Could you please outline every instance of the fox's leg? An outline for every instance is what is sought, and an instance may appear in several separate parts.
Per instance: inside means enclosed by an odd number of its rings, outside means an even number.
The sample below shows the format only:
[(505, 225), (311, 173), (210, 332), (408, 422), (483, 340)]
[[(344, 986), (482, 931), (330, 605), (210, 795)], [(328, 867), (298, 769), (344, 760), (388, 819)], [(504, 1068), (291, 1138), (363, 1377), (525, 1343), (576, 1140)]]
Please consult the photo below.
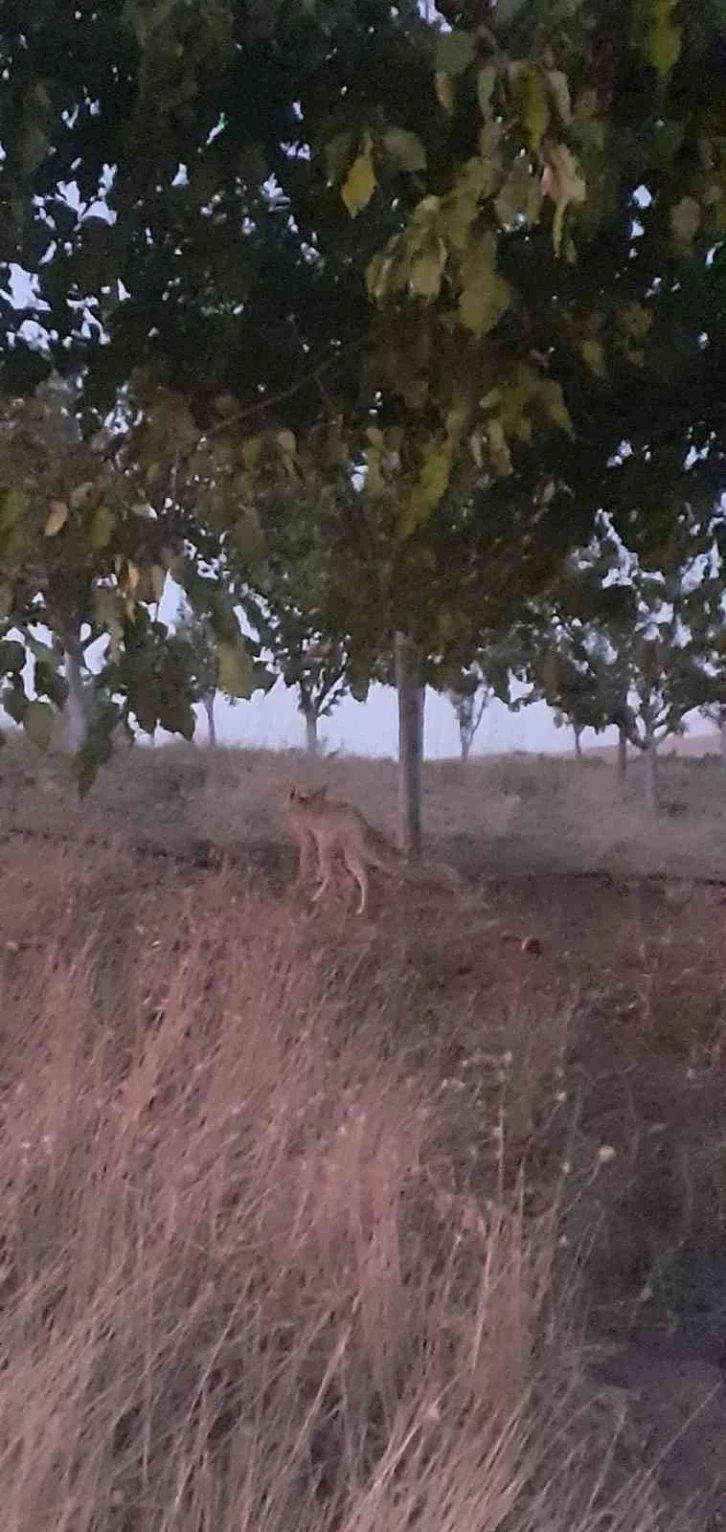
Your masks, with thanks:
[(323, 847), (318, 840), (318, 848), (319, 871), (322, 875), (322, 880), (319, 887), (313, 897), (312, 902), (316, 903), (325, 893), (329, 887), (332, 880), (334, 867), (334, 849), (329, 843)]
[(298, 835), (298, 843), (299, 859), (296, 880), (296, 884), (301, 884), (307, 877), (311, 869), (314, 858), (315, 838), (308, 829)]
[(346, 846), (344, 853), (345, 866), (360, 890), (360, 898), (356, 914), (363, 914), (366, 908), (368, 891), (368, 880), (364, 860), (356, 851)]

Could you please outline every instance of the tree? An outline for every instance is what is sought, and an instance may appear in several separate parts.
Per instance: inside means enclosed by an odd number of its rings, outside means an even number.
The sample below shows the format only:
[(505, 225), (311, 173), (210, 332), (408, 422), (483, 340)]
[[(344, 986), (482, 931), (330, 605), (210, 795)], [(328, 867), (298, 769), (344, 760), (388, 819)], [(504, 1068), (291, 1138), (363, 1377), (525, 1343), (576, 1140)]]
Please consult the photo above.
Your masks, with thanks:
[[(715, 666), (706, 640), (713, 582), (692, 558), (685, 567), (666, 576), (644, 571), (602, 521), (599, 535), (583, 553), (571, 559), (554, 607), (539, 612), (543, 640), (539, 656), (533, 648), (536, 683), (545, 699), (576, 727), (601, 730), (614, 723), (621, 739), (643, 755), (646, 774), (646, 795), (651, 808), (657, 808), (657, 753), (663, 739), (683, 732), (688, 711), (724, 700), (726, 673)], [(621, 742), (618, 765), (623, 769)]]
[(201, 704), (206, 714), (209, 745), (215, 749), (217, 743), (215, 713), (215, 706), (219, 677), (219, 661), (215, 641), (208, 622), (198, 616), (191, 608), (187, 607), (175, 629), (176, 640), (188, 650), (187, 667), (195, 702)]
[(292, 511), (285, 497), (273, 492), (258, 497), (259, 547), (227, 551), (230, 585), (260, 646), (265, 650), (286, 687), (294, 689), (305, 726), (306, 749), (314, 755), (319, 749), (318, 728), (320, 718), (329, 717), (350, 688), (348, 649), (343, 628), (331, 623), (327, 609), (331, 575), (331, 546), (323, 531), (314, 505), (298, 494)]
[(474, 738), (492, 694), (486, 680), (474, 665), (460, 671), (459, 675), (450, 682), (446, 690), (446, 695), (455, 712), (459, 733), (461, 761), (465, 765), (469, 758)]
[[(442, 632), (478, 587), (482, 625), (496, 625), (551, 583), (564, 552), (586, 540), (598, 507), (607, 505), (643, 559), (661, 560), (677, 521), (687, 463), (692, 493), (705, 492), (723, 458), (723, 424), (713, 378), (724, 362), (724, 157), (718, 129), (725, 95), (719, 0), (675, 13), (672, 0), (582, 0), (578, 6), (446, 4), (455, 28), (445, 34), (426, 24), (412, 0), (392, 9), (381, 0), (266, 3), (152, 8), (138, 0), (119, 11), (11, 0), (5, 7), (1, 257), (31, 271), (36, 295), (21, 315), (6, 312), (5, 385), (25, 394), (51, 361), (84, 377), (83, 418), (98, 422), (129, 383), (147, 437), (137, 454), (145, 474), (168, 473), (155, 433), (178, 461), (179, 439), (201, 434), (212, 468), (204, 529), (222, 539), (237, 524), (239, 507), (276, 479), (336, 492), (319, 514), (335, 526), (338, 591), (329, 604), (352, 641), (351, 665), (399, 642), (402, 728), (420, 737), (421, 676), (428, 658), (442, 652)], [(38, 302), (45, 303), (46, 358), (31, 346)], [(674, 487), (663, 500), (647, 492), (656, 469)], [(76, 178), (80, 214), (61, 189)], [(237, 497), (217, 489), (237, 479)]]

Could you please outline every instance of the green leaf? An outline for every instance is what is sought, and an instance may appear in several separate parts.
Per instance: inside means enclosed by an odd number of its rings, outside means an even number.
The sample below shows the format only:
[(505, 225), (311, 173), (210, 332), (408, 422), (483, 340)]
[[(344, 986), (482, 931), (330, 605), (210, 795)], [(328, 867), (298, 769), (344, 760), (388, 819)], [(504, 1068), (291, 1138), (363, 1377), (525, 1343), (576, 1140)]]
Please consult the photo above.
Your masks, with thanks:
[(475, 56), (475, 37), (473, 33), (457, 29), (438, 38), (435, 55), (435, 66), (437, 73), (455, 77), (463, 73), (473, 61)]
[(425, 148), (416, 134), (405, 129), (395, 128), (389, 130), (384, 136), (383, 142), (387, 151), (398, 163), (403, 169), (412, 173), (426, 171), (427, 158)]
[(19, 149), (19, 157), (22, 174), (27, 177), (32, 176), (46, 157), (51, 146), (49, 139), (37, 122), (30, 121), (22, 134)]
[(26, 652), (23, 644), (14, 640), (2, 640), (0, 644), (0, 674), (20, 674), (24, 668), (26, 657)]
[(670, 217), (671, 228), (677, 243), (685, 247), (690, 246), (699, 230), (702, 218), (702, 209), (700, 203), (692, 197), (685, 196), (671, 208)]
[(526, 0), (498, 0), (493, 15), (494, 28), (497, 33), (504, 32), (511, 26)]
[(22, 721), (25, 732), (32, 743), (42, 750), (46, 750), (50, 744), (55, 721), (55, 714), (53, 709), (49, 704), (36, 700), (28, 701)]
[(18, 675), (12, 685), (5, 688), (2, 693), (1, 701), (3, 709), (16, 724), (21, 724), (28, 706), (28, 702), (23, 687), (22, 681)]
[(414, 293), (428, 300), (436, 298), (440, 290), (442, 277), (446, 262), (446, 248), (442, 240), (438, 240), (427, 248), (412, 264), (410, 275), (410, 285)]
[(252, 681), (252, 664), (246, 644), (240, 635), (235, 644), (218, 640), (216, 647), (219, 667), (218, 682), (220, 689), (231, 698), (246, 698), (250, 696)]
[(342, 198), (351, 217), (355, 217), (369, 204), (377, 183), (370, 149), (364, 149), (353, 162), (341, 190)]
[(485, 120), (489, 120), (493, 116), (492, 99), (497, 77), (497, 71), (494, 64), (489, 63), (477, 73), (477, 97), (480, 110)]
[(633, 0), (633, 41), (648, 64), (654, 68), (661, 79), (665, 78), (672, 70), (680, 57), (682, 44), (682, 29), (675, 18), (681, 0)]
[(116, 522), (116, 513), (109, 507), (102, 504), (96, 510), (93, 516), (91, 527), (91, 544), (94, 550), (101, 551), (109, 545)]
[(60, 531), (67, 521), (69, 514), (69, 507), (64, 501), (52, 500), (50, 513), (45, 523), (44, 532), (45, 537), (53, 537)]
[(586, 364), (595, 374), (602, 377), (606, 375), (606, 371), (603, 347), (601, 342), (596, 337), (586, 337), (581, 344), (581, 353)]
[(352, 130), (347, 130), (336, 135), (326, 146), (324, 152), (328, 185), (334, 185), (340, 178), (344, 168), (348, 164), (353, 138)]
[(0, 540), (4, 536), (9, 536), (16, 529), (25, 509), (25, 496), (18, 488), (8, 488), (0, 493)]

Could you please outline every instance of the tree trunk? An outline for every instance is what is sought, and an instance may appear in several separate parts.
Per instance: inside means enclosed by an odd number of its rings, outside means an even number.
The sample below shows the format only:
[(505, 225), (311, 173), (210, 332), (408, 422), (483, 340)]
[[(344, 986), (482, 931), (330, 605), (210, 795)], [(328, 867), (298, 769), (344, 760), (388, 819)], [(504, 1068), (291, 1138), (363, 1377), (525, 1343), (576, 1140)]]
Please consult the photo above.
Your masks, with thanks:
[(577, 727), (573, 727), (574, 743), (574, 752), (576, 760), (581, 760), (582, 756), (581, 735), (582, 731)]
[(83, 673), (80, 655), (80, 647), (77, 641), (68, 639), (64, 650), (65, 662), (65, 676), (68, 688), (68, 696), (66, 704), (67, 734), (68, 748), (75, 754), (82, 749), (86, 741), (88, 729), (88, 700), (86, 684)]
[(318, 724), (318, 717), (316, 713), (309, 709), (301, 709), (305, 723), (305, 742), (306, 752), (311, 755), (317, 755), (319, 751)]
[(215, 749), (217, 745), (217, 741), (215, 711), (215, 693), (208, 693), (202, 700), (207, 719), (208, 733), (208, 743), (211, 748)]
[(415, 644), (404, 633), (396, 633), (395, 638), (395, 677), (398, 701), (399, 735), (398, 758), (398, 840), (400, 849), (409, 855), (417, 855), (421, 850), (423, 737), (425, 689), (421, 682), (419, 658)]
[(466, 764), (469, 758), (472, 744), (472, 738), (471, 731), (467, 728), (460, 728), (460, 756), (462, 764)]
[(617, 774), (621, 783), (625, 782), (627, 770), (627, 736), (625, 730), (620, 726), (618, 730), (617, 763)]
[(645, 760), (645, 792), (647, 805), (651, 812), (656, 813), (658, 808), (658, 769), (657, 744), (653, 729), (646, 725)]

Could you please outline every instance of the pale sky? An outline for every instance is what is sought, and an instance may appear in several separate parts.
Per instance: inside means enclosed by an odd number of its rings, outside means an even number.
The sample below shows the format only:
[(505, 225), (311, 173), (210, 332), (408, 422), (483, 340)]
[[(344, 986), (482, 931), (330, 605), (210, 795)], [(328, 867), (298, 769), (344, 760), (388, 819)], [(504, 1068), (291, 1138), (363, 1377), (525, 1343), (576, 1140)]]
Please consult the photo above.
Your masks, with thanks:
[[(304, 723), (295, 706), (294, 694), (279, 681), (268, 695), (258, 694), (233, 706), (220, 696), (216, 705), (218, 742), (222, 744), (276, 748), (304, 746)], [(355, 755), (396, 758), (397, 750), (397, 705), (393, 688), (373, 687), (365, 705), (346, 698), (328, 719), (321, 719), (319, 732), (322, 747)], [(572, 730), (554, 727), (552, 711), (543, 703), (535, 703), (515, 714), (495, 700), (485, 712), (471, 754), (521, 751), (567, 753), (572, 749)], [(454, 712), (447, 700), (429, 689), (425, 708), (425, 754), (427, 759), (458, 756), (458, 733)], [(616, 743), (616, 731), (611, 728), (599, 736), (585, 729), (582, 748)], [(690, 734), (715, 732), (697, 713), (690, 717)], [(204, 739), (206, 726), (200, 709), (197, 739)], [(160, 741), (165, 737), (160, 730), (156, 738)]]

